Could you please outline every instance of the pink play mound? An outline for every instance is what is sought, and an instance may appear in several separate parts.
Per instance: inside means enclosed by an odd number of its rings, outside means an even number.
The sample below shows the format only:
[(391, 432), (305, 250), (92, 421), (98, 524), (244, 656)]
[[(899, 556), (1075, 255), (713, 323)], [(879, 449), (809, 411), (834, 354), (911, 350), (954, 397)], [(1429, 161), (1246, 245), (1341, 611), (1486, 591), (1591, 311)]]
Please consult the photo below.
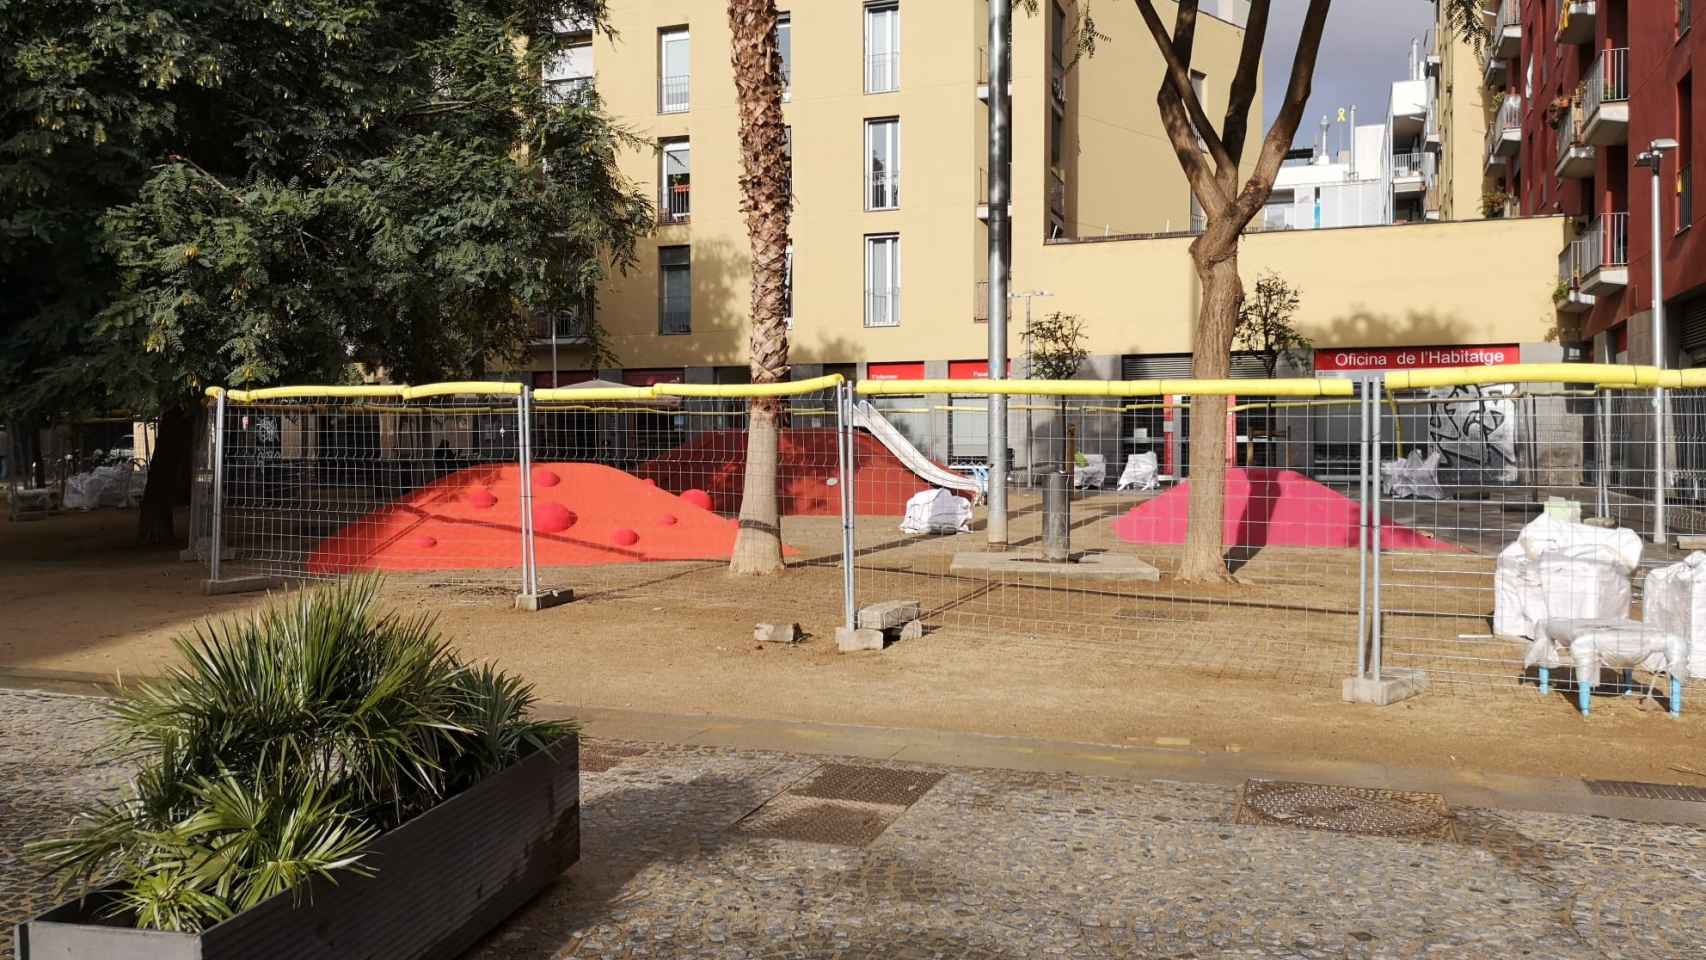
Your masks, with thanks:
[[(668, 490), (689, 497), (696, 491), (705, 491), (715, 512), (730, 515), (738, 513), (744, 476), (746, 433), (734, 430), (709, 430), (641, 465), (635, 472)], [(824, 428), (788, 428), (781, 431), (779, 490), (783, 515), (835, 516), (840, 513), (840, 493), (834, 484), (839, 470), (835, 430)], [(875, 438), (862, 432), (856, 435), (856, 513), (864, 515), (903, 516), (908, 498), (930, 488)]]
[[(533, 514), (537, 562), (542, 566), (605, 564), (671, 560), (726, 560), (732, 551), (738, 525), (623, 471), (591, 463), (536, 464)], [(513, 567), (520, 562), (519, 474), (516, 465), (495, 465), (460, 470), (366, 515), (319, 544), (307, 563), (310, 574), (335, 574), (363, 570), (410, 570)]]
[[(1226, 545), (1244, 547), (1357, 547), (1358, 541), (1359, 506), (1355, 501), (1295, 471), (1267, 468), (1229, 469), (1227, 473), (1223, 531)], [(1161, 495), (1135, 507), (1114, 521), (1115, 534), (1126, 543), (1177, 544), (1185, 542), (1190, 497), (1188, 481)], [(1460, 548), (1388, 521), (1382, 523), (1382, 548), (1397, 550), (1456, 550)]]

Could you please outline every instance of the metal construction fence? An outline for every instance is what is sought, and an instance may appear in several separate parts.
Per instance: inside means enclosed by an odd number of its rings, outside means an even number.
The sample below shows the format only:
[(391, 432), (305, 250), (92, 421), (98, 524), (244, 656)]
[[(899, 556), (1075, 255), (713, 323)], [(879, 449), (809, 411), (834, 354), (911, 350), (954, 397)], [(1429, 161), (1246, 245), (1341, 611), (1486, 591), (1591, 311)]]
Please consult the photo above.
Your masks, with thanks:
[[(1706, 532), (1706, 371), (1574, 364), (1457, 368), (1320, 379), (1087, 381), (940, 380), (844, 382), (837, 376), (770, 386), (663, 385), (532, 389), (516, 382), (212, 391), (197, 533), (214, 576), (313, 579), (377, 569), (428, 586), (481, 594), (616, 596), (752, 610), (755, 618), (855, 626), (859, 609), (885, 600), (917, 600), (924, 628), (999, 639), (1010, 654), (1044, 662), (1066, 650), (1112, 663), (1257, 678), (1375, 676), (1394, 668), (1421, 670), (1433, 685), (1514, 689), (1535, 673), (1524, 664), (1528, 636), (1500, 630), (1494, 614), (1510, 598), (1504, 567), (1528, 525), (1543, 515), (1633, 531), (1645, 545), (1623, 581), (1623, 619), (1642, 617), (1648, 574), (1686, 558), (1676, 536)], [(786, 601), (756, 600), (725, 572), (737, 532), (755, 398), (775, 411), (778, 514), (787, 567)], [(1202, 415), (1224, 417), (1223, 578), (1180, 577), (1191, 518), (1192, 420)], [(1007, 438), (1006, 542), (991, 543), (988, 506), (991, 436)], [(1552, 582), (1546, 590), (1587, 595), (1604, 584)], [(992, 430), (990, 409), (1006, 409), (1003, 430)]]

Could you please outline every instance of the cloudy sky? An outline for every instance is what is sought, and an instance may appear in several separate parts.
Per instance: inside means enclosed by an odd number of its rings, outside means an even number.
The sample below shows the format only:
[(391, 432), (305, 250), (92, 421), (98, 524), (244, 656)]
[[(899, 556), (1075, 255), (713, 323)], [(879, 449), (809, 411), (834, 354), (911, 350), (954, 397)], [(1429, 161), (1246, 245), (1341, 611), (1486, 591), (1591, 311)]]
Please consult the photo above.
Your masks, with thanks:
[[(1308, 146), (1318, 136), (1321, 117), (1336, 118), (1338, 109), (1357, 105), (1359, 124), (1376, 123), (1384, 120), (1391, 83), (1407, 77), (1410, 39), (1423, 37), (1433, 24), (1433, 4), (1428, 0), (1334, 0), (1326, 27), (1312, 91), (1295, 143)], [(1274, 0), (1265, 47), (1265, 122), (1270, 124), (1279, 110), (1307, 4), (1306, 0)]]

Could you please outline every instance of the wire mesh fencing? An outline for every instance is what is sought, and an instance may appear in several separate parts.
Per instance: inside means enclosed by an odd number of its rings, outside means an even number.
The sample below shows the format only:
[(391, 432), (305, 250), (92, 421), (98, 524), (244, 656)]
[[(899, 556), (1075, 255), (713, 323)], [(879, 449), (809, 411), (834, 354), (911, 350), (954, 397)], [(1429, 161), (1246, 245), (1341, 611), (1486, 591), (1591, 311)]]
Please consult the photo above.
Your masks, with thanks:
[[(1069, 647), (1113, 662), (1206, 670), (1218, 675), (1345, 675), (1354, 664), (1361, 600), (1362, 493), (1358, 449), (1363, 411), (1354, 396), (1259, 396), (1272, 386), (1253, 381), (1246, 396), (1191, 396), (1192, 385), (1105, 384), (1108, 396), (1009, 394), (1005, 429), (1010, 467), (1005, 542), (992, 542), (986, 505), (992, 403), (983, 383), (958, 384), (925, 383), (916, 394), (903, 384), (864, 385), (851, 422), (857, 434), (853, 491), (857, 509), (853, 590), (858, 608), (889, 600), (918, 600), (926, 627), (966, 630), (1013, 644), (1014, 654), (1046, 659)], [(1219, 559), (1237, 579), (1182, 577), (1189, 521), (1192, 420), (1216, 416), (1216, 454), (1227, 467)], [(1309, 382), (1307, 393), (1349, 393), (1349, 385)]]

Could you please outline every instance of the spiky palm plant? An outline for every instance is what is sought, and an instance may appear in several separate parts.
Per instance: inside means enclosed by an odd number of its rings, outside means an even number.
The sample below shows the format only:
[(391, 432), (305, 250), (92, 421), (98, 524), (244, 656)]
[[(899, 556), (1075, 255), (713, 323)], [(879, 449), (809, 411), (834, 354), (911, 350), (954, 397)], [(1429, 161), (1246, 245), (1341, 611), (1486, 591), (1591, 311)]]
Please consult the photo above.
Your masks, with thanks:
[(82, 810), (70, 836), (30, 846), (69, 886), (111, 880), (117, 891), (112, 908), (148, 928), (197, 931), (288, 889), (341, 870), (363, 871), (360, 850), (378, 834), (573, 730), (572, 726), (531, 720), (532, 687), (489, 666), (466, 667), (451, 653), (428, 616), (403, 617), (378, 609), (379, 579), (367, 578), (296, 594), (246, 618), (209, 625), (175, 641), (184, 661), (161, 682), (141, 685), (113, 704), (114, 752), (139, 770), (124, 798)]

